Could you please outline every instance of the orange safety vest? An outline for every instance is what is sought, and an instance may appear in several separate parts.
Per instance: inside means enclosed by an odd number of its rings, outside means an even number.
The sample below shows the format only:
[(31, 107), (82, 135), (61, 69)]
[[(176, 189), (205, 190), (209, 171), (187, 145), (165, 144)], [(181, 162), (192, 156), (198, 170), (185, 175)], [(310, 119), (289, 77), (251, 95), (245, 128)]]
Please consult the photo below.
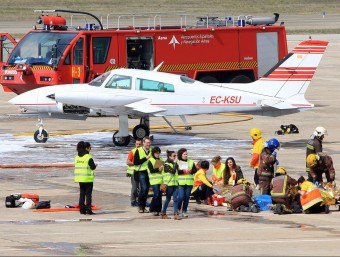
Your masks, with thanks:
[(322, 196), (319, 189), (316, 187), (307, 191), (305, 195), (300, 197), (300, 201), (303, 209), (304, 211), (316, 204), (323, 201), (322, 198)]

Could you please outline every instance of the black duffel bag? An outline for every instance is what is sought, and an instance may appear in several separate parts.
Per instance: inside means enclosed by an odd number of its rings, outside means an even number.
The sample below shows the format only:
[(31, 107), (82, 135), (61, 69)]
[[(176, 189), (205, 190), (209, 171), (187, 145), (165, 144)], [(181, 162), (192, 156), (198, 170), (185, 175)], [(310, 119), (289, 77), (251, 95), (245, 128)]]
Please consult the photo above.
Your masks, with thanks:
[(48, 200), (50, 201), (39, 201), (35, 208), (38, 209), (47, 209), (51, 207), (50, 202), (52, 201)]
[(5, 205), (7, 208), (11, 208), (20, 207), (18, 206), (23, 205), (21, 204), (23, 203), (18, 200), (22, 197), (21, 196), (20, 194), (12, 194), (8, 196), (7, 195), (5, 201)]

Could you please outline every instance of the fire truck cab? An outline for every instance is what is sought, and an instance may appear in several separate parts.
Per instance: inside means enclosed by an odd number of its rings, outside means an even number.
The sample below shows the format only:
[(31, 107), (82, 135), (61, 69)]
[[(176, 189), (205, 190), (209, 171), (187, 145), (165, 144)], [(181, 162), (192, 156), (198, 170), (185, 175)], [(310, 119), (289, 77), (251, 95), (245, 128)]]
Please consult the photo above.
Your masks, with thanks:
[[(10, 54), (17, 42), (10, 34), (6, 33), (1, 33), (0, 31), (0, 67), (4, 65), (6, 62)], [(11, 91), (6, 87), (4, 87), (4, 91), (6, 92)]]
[[(287, 54), (287, 47), (285, 27), (273, 25), (278, 19), (278, 14), (272, 17), (256, 18), (250, 16), (228, 17), (221, 19), (217, 17), (197, 17), (193, 25), (187, 25), (188, 18), (182, 14), (177, 16), (179, 22), (165, 25), (165, 18), (160, 14), (137, 15), (119, 15), (114, 19), (108, 14), (105, 28), (99, 19), (95, 17), (95, 22), (86, 24), (82, 26), (66, 25), (66, 19), (58, 14), (54, 16), (43, 11), (35, 28), (24, 35), (14, 48), (5, 64), (0, 71), (0, 83), (18, 94), (39, 87), (62, 84), (77, 83), (86, 83), (109, 70), (120, 68), (133, 68), (151, 70), (163, 62), (160, 71), (186, 75), (191, 78), (206, 82), (250, 82), (258, 79)], [(55, 13), (75, 11), (55, 10)], [(143, 18), (147, 23), (142, 23)]]

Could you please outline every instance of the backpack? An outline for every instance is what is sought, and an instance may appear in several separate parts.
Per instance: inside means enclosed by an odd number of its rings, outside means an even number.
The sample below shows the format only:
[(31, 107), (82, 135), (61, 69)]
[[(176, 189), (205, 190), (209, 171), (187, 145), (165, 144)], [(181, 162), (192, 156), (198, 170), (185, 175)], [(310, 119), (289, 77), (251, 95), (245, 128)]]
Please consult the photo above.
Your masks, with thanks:
[(22, 197), (21, 196), (20, 194), (12, 194), (8, 196), (7, 195), (5, 201), (5, 205), (7, 208), (11, 208), (20, 207), (18, 206), (23, 205), (21, 204), (23, 203), (18, 200)]

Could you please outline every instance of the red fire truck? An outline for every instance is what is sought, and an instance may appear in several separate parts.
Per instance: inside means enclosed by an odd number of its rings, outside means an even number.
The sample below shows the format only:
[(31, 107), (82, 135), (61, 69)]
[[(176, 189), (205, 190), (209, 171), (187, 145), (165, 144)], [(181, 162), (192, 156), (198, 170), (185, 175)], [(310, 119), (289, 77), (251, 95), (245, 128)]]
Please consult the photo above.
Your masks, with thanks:
[[(53, 15), (43, 10), (35, 28), (22, 37), (11, 53), (7, 61), (0, 71), (0, 83), (18, 94), (39, 87), (61, 84), (84, 83), (109, 70), (120, 68), (134, 68), (152, 70), (163, 61), (160, 71), (186, 75), (191, 78), (206, 82), (240, 82), (247, 83), (258, 79), (287, 54), (287, 45), (285, 27), (274, 25), (280, 16), (276, 14), (272, 17), (257, 18), (248, 16), (230, 17), (223, 19), (216, 17), (198, 17), (194, 25), (188, 26), (186, 16), (180, 14), (177, 24), (165, 25), (165, 18), (160, 14), (137, 15), (117, 15), (115, 19), (108, 15), (105, 29), (100, 19), (90, 13), (65, 10), (54, 10), (57, 14)], [(78, 15), (90, 15), (95, 22), (80, 26), (66, 25), (66, 19), (57, 13), (63, 12), (72, 13)], [(146, 25), (137, 24), (143, 17), (148, 21)], [(110, 28), (111, 20), (115, 20), (114, 28)], [(127, 25), (123, 26), (123, 20)]]

